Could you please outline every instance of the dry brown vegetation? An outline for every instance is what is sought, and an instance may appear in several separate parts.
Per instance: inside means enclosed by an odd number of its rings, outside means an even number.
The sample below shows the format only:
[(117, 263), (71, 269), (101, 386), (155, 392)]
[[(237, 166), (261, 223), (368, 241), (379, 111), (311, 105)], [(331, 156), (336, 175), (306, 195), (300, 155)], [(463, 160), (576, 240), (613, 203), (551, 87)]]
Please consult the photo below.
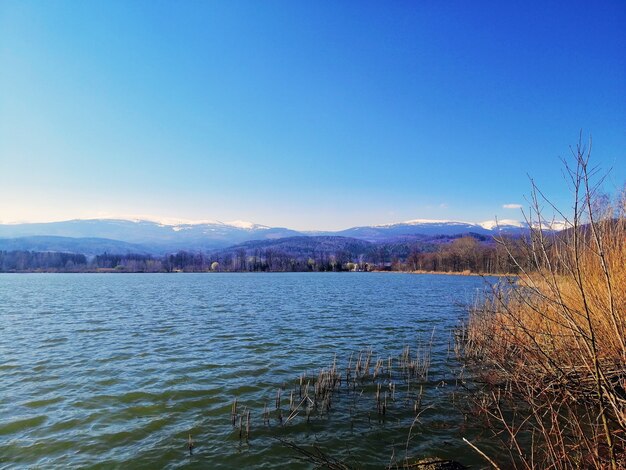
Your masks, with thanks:
[(553, 208), (534, 183), (528, 218), (534, 228), (526, 241), (523, 259), (518, 253), (514, 256), (520, 275), (494, 288), (492, 295), (473, 310), (460, 336), (460, 350), (484, 385), (475, 395), (475, 409), (509, 449), (512, 467), (533, 469), (538, 468), (626, 468), (626, 212), (624, 193), (611, 202), (597, 190), (602, 182), (596, 170), (589, 166), (589, 154), (580, 143), (573, 151), (576, 165), (565, 167), (573, 193), (573, 216), (567, 217), (554, 208), (558, 215), (569, 222), (570, 228), (553, 237), (543, 230), (548, 221), (544, 220), (545, 207)]

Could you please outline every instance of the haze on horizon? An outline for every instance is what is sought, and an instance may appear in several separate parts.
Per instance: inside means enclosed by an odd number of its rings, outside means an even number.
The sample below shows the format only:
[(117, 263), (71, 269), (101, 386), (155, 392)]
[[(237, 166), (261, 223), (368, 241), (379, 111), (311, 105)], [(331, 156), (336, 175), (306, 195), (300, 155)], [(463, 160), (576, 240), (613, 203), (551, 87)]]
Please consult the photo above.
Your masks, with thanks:
[(44, 2), (7, 0), (0, 3), (0, 222), (31, 222), (102, 217), (138, 217), (233, 221), (238, 220), (302, 230), (332, 230), (417, 219), (441, 219), (477, 222), (494, 219), (520, 219), (531, 176), (557, 206), (568, 209), (571, 197), (562, 176), (562, 160), (583, 131), (583, 141), (593, 135), (592, 163), (609, 172), (604, 191), (619, 191), (626, 180), (626, 8), (623, 2), (572, 2), (562, 6), (543, 2), (419, 2), (359, 2), (237, 1), (204, 3), (150, 2)]

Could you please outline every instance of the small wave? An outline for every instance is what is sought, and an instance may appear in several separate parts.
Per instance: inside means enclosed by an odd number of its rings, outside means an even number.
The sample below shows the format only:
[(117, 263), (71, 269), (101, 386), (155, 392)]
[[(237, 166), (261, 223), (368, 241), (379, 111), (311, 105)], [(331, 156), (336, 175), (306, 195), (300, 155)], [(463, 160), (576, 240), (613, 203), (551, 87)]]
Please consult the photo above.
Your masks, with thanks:
[(19, 432), (28, 429), (39, 426), (47, 421), (47, 417), (42, 415), (26, 418), (18, 419), (11, 422), (0, 425), (0, 435), (7, 435)]
[(31, 408), (38, 408), (42, 407), (63, 401), (62, 397), (57, 396), (52, 398), (47, 399), (43, 399), (30, 401), (23, 403), (23, 407), (24, 406)]

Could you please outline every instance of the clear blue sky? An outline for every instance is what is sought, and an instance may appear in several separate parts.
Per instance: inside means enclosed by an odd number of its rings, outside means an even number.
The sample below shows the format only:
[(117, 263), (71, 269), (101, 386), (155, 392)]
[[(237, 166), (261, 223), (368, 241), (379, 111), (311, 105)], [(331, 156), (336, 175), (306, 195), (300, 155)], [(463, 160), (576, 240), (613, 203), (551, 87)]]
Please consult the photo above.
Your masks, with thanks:
[(519, 210), (502, 208), (503, 204), (522, 204), (529, 191), (528, 174), (563, 208), (570, 204), (559, 157), (567, 157), (581, 130), (594, 138), (593, 161), (604, 169), (614, 168), (606, 184), (609, 191), (624, 186), (626, 172), (626, 2), (614, 2), (270, 1), (4, 1), (0, 2), (0, 222), (56, 220), (104, 215), (145, 215), (194, 219), (244, 220), (299, 229), (333, 229), (422, 218), (480, 221), (498, 217), (520, 219)]

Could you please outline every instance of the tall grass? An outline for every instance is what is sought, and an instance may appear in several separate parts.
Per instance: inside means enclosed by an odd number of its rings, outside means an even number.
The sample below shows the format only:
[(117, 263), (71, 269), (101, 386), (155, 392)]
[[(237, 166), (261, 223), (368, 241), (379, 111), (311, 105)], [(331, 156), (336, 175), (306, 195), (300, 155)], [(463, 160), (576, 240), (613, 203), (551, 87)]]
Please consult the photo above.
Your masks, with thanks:
[[(514, 260), (520, 271), (519, 277), (495, 288), (491, 296), (472, 311), (461, 338), (462, 354), (477, 366), (474, 370), (485, 385), (476, 396), (477, 411), (509, 448), (512, 465), (518, 468), (612, 468), (626, 468), (626, 202), (622, 194), (611, 203), (598, 191), (602, 181), (596, 169), (589, 167), (589, 152), (580, 144), (573, 151), (575, 165), (565, 167), (573, 194), (572, 215), (568, 217), (554, 208), (534, 184), (528, 220), (533, 228), (525, 243), (522, 258), (517, 254)], [(551, 224), (543, 215), (546, 207), (567, 221), (568, 228), (555, 235), (544, 229)]]

